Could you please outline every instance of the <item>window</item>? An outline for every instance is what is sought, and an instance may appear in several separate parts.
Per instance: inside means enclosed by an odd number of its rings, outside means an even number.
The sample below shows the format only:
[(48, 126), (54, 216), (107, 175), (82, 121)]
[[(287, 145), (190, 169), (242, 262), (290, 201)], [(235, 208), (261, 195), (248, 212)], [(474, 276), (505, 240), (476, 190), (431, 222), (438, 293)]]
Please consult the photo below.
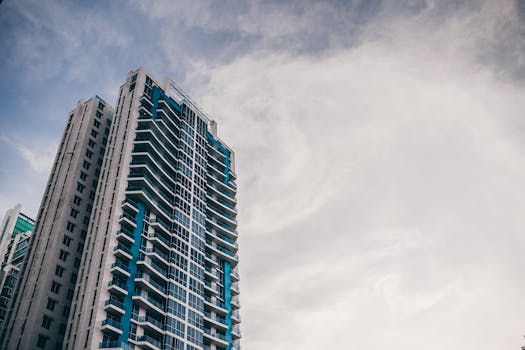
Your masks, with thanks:
[(78, 268), (80, 265), (81, 260), (79, 258), (75, 258), (75, 262), (74, 264), (75, 268)]
[(75, 195), (74, 198), (74, 204), (79, 205), (81, 204), (82, 200), (81, 198)]
[(74, 290), (70, 289), (68, 289), (67, 294), (67, 298), (68, 300), (72, 300), (74, 295)]
[(89, 204), (89, 202), (86, 208), (86, 211), (89, 213), (91, 213), (92, 209), (92, 204)]
[(88, 161), (84, 160), (83, 164), (83, 168), (87, 170), (89, 170), (90, 167), (90, 163)]
[(95, 178), (92, 182), (92, 187), (96, 188), (97, 184), (97, 180)]
[(102, 117), (102, 113), (101, 112), (97, 110), (96, 112), (96, 116), (97, 118), (101, 118)]
[[(60, 276), (58, 277), (62, 277), (63, 273), (65, 269), (61, 266), (57, 265), (55, 271), (55, 275)], [(61, 260), (63, 260), (62, 258)]]
[(97, 176), (97, 178), (100, 174), (100, 169), (98, 168), (96, 168), (95, 172), (95, 176)]
[(39, 334), (38, 336), (37, 345), (35, 345), (39, 348), (45, 348), (48, 339), (49, 338), (41, 334)]
[(84, 181), (87, 179), (88, 175), (86, 173), (82, 172), (80, 174), (80, 179)]
[(86, 227), (89, 223), (89, 216), (85, 216), (83, 222), (85, 226), (86, 224)]
[(77, 278), (77, 274), (76, 273), (72, 273), (71, 276), (70, 281), (71, 283), (75, 283)]
[(69, 246), (72, 240), (72, 238), (66, 235), (64, 235), (63, 240), (63, 244), (67, 246)]
[(67, 315), (68, 317), (70, 311), (70, 307), (66, 305), (67, 306), (64, 306), (62, 315), (66, 317), (67, 319)]
[(66, 261), (68, 257), (69, 253), (63, 250), (60, 250), (59, 259), (63, 261)]
[(72, 208), (70, 212), (70, 216), (74, 218), (76, 218), (79, 212), (78, 210)]
[(69, 232), (73, 232), (75, 228), (76, 225), (68, 221), (67, 225), (67, 229)]
[(96, 144), (96, 142), (94, 140), (90, 139), (89, 138), (88, 144), (90, 147), (94, 147)]
[(96, 199), (95, 198), (95, 192), (94, 191), (90, 191), (89, 199), (90, 198), (92, 200)]
[(91, 131), (91, 136), (95, 137), (96, 138), (98, 134), (98, 132), (93, 129)]
[(46, 308), (51, 311), (54, 311), (55, 307), (57, 302), (54, 300), (50, 298), (48, 298), (47, 304)]
[(43, 316), (42, 324), (41, 324), (43, 328), (48, 329), (50, 329), (52, 321), (52, 319), (46, 315)]
[(78, 243), (77, 251), (78, 253), (82, 253), (84, 246), (82, 243)]
[(57, 294), (58, 294), (62, 285), (61, 284), (54, 281), (52, 281), (51, 291)]
[(83, 191), (85, 187), (83, 184), (79, 183), (77, 183), (77, 190), (79, 193), (83, 193)]
[(81, 238), (84, 239), (86, 238), (87, 232), (86, 230), (82, 230), (81, 233)]
[(88, 150), (86, 150), (86, 157), (88, 158), (92, 158), (92, 157), (94, 153), (92, 151)]
[(105, 105), (101, 102), (99, 102), (98, 105), (98, 109), (100, 109), (102, 111), (104, 109)]
[(99, 128), (101, 124), (98, 120), (94, 120), (94, 127)]

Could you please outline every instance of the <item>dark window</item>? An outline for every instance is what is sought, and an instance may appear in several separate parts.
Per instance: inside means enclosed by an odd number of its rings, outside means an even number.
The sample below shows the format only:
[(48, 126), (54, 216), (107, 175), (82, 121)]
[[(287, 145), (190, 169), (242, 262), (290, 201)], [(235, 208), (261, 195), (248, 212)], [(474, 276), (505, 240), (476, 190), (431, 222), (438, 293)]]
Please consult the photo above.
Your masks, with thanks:
[(77, 191), (81, 193), (83, 193), (83, 191), (85, 187), (83, 184), (79, 183), (77, 183)]
[(41, 334), (39, 334), (38, 336), (37, 345), (35, 345), (39, 348), (45, 348), (48, 339), (49, 338)]
[(87, 232), (86, 230), (82, 230), (81, 233), (81, 238), (84, 239), (86, 238)]
[(51, 311), (54, 311), (55, 307), (57, 302), (54, 300), (50, 298), (48, 298), (47, 304), (46, 308)]
[(97, 110), (96, 113), (96, 117), (101, 118), (102, 117), (102, 113), (101, 112)]
[(67, 246), (69, 246), (72, 240), (72, 238), (66, 235), (64, 235), (63, 240), (63, 244)]
[(69, 254), (69, 253), (63, 250), (60, 250), (60, 254), (59, 256), (60, 260), (65, 261), (66, 261)]
[[(62, 277), (63, 273), (65, 269), (61, 266), (57, 265), (55, 271), (55, 275), (60, 276), (58, 277)], [(62, 251), (61, 252), (62, 254)]]
[(84, 225), (88, 225), (89, 223), (89, 216), (85, 216), (83, 221)]
[(89, 170), (90, 167), (90, 163), (88, 161), (84, 160), (83, 164), (83, 168), (87, 170)]
[(94, 191), (90, 191), (89, 199), (90, 198), (92, 200), (96, 199), (95, 198), (95, 192)]
[(67, 225), (67, 229), (69, 232), (73, 232), (75, 228), (76, 225), (68, 221)]
[(94, 120), (94, 127), (99, 128), (101, 124), (98, 120)]
[(81, 204), (82, 199), (79, 197), (75, 195), (74, 198), (74, 204), (79, 205)]
[(98, 105), (98, 109), (103, 110), (105, 106), (102, 102), (99, 102)]
[(42, 324), (41, 324), (43, 328), (48, 329), (51, 327), (52, 319), (46, 315), (43, 316)]
[(84, 245), (81, 243), (79, 243), (77, 248), (77, 252), (80, 253), (82, 253)]
[(72, 274), (70, 280), (71, 283), (75, 283), (77, 278), (77, 274), (73, 273)]
[(75, 268), (78, 268), (80, 265), (81, 260), (79, 258), (75, 258), (75, 262), (74, 264)]
[(88, 144), (90, 147), (94, 147), (96, 144), (96, 142), (94, 140), (90, 139), (89, 138)]
[(86, 157), (88, 158), (92, 158), (93, 154), (93, 152), (89, 150), (86, 150)]
[(61, 284), (54, 281), (52, 282), (51, 291), (58, 294), (62, 285)]
[(92, 129), (91, 132), (91, 136), (95, 137), (96, 138), (98, 134), (98, 132)]
[(85, 181), (87, 179), (88, 175), (86, 173), (82, 172), (80, 174), (80, 179)]
[(68, 289), (67, 294), (67, 298), (68, 300), (72, 300), (74, 295), (74, 291), (72, 289)]
[(76, 218), (79, 212), (78, 210), (72, 208), (70, 212), (70, 216), (74, 218)]

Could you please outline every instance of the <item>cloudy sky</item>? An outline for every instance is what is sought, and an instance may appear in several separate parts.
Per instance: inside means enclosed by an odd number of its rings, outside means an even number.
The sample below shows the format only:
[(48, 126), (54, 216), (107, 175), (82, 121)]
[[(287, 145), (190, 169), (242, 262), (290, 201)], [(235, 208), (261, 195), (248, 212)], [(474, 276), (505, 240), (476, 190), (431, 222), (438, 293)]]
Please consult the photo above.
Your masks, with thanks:
[(170, 76), (219, 122), (219, 135), (236, 150), (239, 189), (243, 349), (480, 350), (519, 349), (525, 342), (525, 122), (525, 1), (309, 1), (115, 1), (4, 0), (0, 6), (0, 211), (21, 202), (27, 213), (35, 216), (67, 114), (79, 100), (97, 94), (114, 104), (117, 90), (129, 70), (141, 65), (158, 79)]

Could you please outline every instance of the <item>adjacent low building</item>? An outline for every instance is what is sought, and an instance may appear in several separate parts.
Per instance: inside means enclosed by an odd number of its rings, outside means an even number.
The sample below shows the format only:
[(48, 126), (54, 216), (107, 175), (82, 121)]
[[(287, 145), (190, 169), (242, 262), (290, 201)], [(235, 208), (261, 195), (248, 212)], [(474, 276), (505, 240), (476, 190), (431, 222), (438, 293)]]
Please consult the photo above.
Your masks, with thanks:
[(0, 260), (1, 264), (0, 273), (0, 330), (2, 327), (11, 302), (20, 273), (22, 263), (27, 251), (28, 243), (34, 224), (34, 220), (21, 212), (21, 205), (17, 204), (15, 207), (8, 210), (3, 220), (0, 232)]

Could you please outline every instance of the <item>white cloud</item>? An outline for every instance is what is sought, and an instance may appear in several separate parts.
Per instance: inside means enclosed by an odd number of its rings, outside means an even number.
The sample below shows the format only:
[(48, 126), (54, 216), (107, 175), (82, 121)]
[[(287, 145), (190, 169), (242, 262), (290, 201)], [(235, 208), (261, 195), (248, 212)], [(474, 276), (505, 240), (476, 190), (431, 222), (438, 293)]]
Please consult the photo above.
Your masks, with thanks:
[(393, 35), (382, 36), (352, 49), (334, 50), (322, 56), (307, 58), (284, 54), (248, 55), (223, 66), (201, 72), (210, 79), (196, 93), (206, 110), (219, 121), (219, 133), (237, 152), (237, 172), (239, 176), (242, 296), (244, 323), (244, 346), (251, 349), (346, 349), (350, 346), (364, 350), (388, 347), (396, 349), (472, 349), (517, 348), (521, 346), (522, 320), (525, 304), (517, 291), (525, 287), (521, 272), (524, 223), (525, 201), (520, 194), (525, 176), (522, 87), (500, 81), (493, 71), (478, 63), (475, 47), (464, 41), (449, 47), (446, 39), (461, 31), (456, 22), (432, 34), (432, 29), (409, 35), (415, 28), (407, 22)]

